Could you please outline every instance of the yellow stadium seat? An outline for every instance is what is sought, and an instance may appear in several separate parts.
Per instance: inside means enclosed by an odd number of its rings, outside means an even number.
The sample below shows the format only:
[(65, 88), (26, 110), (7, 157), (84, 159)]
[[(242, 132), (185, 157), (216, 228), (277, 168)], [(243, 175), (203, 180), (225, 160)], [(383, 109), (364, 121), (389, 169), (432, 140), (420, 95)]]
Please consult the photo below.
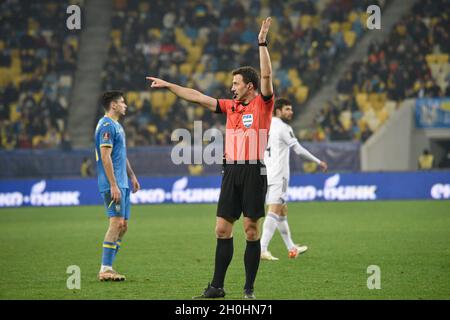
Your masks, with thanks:
[(222, 72), (220, 71), (215, 73), (215, 80), (220, 83), (225, 84), (226, 84), (227, 75), (226, 72)]
[(139, 93), (134, 91), (130, 91), (126, 93), (126, 103), (129, 104), (135, 104), (136, 102), (139, 98)]
[(138, 98), (138, 99), (135, 100), (134, 105), (137, 109), (142, 109), (143, 104), (143, 100), (142, 100)]
[(171, 92), (170, 91), (166, 91), (166, 94), (165, 98), (168, 102), (168, 107), (171, 108), (176, 101), (177, 100), (177, 96)]
[(150, 30), (149, 28), (149, 33), (153, 36), (159, 39), (160, 37), (161, 39), (161, 33), (160, 29), (156, 28), (151, 28)]
[(11, 52), (11, 58), (14, 59), (19, 59), (20, 61), (20, 51), (17, 49), (12, 49)]
[(426, 60), (429, 65), (432, 64), (436, 64), (437, 62), (437, 56), (433, 54), (429, 54), (425, 56)]
[(319, 28), (322, 22), (321, 16), (319, 15), (315, 15), (317, 16), (313, 16), (313, 21), (312, 23), (314, 27)]
[(353, 31), (345, 31), (344, 34), (344, 40), (348, 47), (353, 47), (355, 43), (356, 39), (356, 33)]
[(149, 124), (147, 127), (147, 131), (151, 134), (156, 134), (158, 131), (157, 126), (153, 124)]
[(342, 111), (339, 116), (339, 120), (344, 128), (344, 129), (348, 130), (351, 128), (352, 124), (352, 115), (350, 111)]
[(5, 87), (9, 82), (10, 84), (11, 80), (10, 70), (11, 69), (2, 67), (1, 69), (0, 67), (0, 87)]
[(21, 116), (21, 114), (17, 109), (17, 105), (18, 104), (14, 103), (10, 105), (10, 120), (11, 122), (15, 122), (19, 120)]
[(121, 30), (117, 29), (113, 29), (111, 32), (111, 38), (114, 39), (120, 39), (121, 37)]
[(361, 104), (360, 109), (363, 113), (365, 113), (371, 111), (372, 109), (371, 103), (369, 101), (365, 101)]
[(189, 165), (188, 167), (190, 175), (193, 176), (197, 176), (202, 174), (203, 172), (203, 166), (201, 165)]
[(198, 63), (195, 68), (195, 72), (198, 73), (204, 73), (205, 69), (205, 65), (201, 63)]
[(240, 46), (240, 52), (241, 54), (245, 54), (246, 51), (247, 53), (247, 51), (251, 46), (248, 44), (244, 44)]
[(175, 102), (177, 98), (175, 95), (170, 92), (165, 91), (163, 95), (160, 108), (159, 110), (159, 114), (162, 116), (166, 115)]
[(19, 86), (21, 82), (21, 78), (20, 75), (10, 74), (11, 76), (11, 78), (10, 78), (12, 82), (13, 82), (16, 87), (20, 87)]
[(35, 147), (43, 141), (45, 140), (45, 137), (40, 135), (37, 135), (32, 138), (32, 146)]
[(198, 46), (193, 46), (189, 48), (188, 49), (188, 54), (187, 61), (191, 63), (197, 63), (199, 60), (201, 56), (203, 50), (202, 47)]
[(384, 108), (384, 103), (381, 101), (376, 101), (371, 103), (372, 107), (375, 111), (379, 111)]
[(312, 16), (308, 15), (302, 15), (300, 18), (300, 24), (303, 29), (306, 29), (311, 26), (313, 21)]
[(282, 53), (278, 51), (272, 51), (271, 54), (271, 58), (272, 62), (280, 62), (282, 58)]
[(376, 114), (380, 122), (380, 124), (382, 124), (389, 118), (389, 114), (385, 108), (383, 106)]
[(69, 43), (77, 52), (79, 48), (79, 42), (77, 38), (75, 37), (70, 37), (68, 40)]
[(358, 14), (354, 11), (353, 11), (348, 15), (348, 19), (347, 20), (351, 23), (352, 23), (358, 19)]
[(367, 28), (367, 21), (369, 17), (370, 16), (366, 13), (368, 12), (363, 12), (359, 14), (360, 23), (365, 27), (363, 28)]
[(190, 63), (185, 63), (180, 65), (180, 69), (179, 72), (184, 75), (189, 76), (192, 74), (193, 65)]
[(362, 119), (359, 119), (357, 123), (360, 130), (360, 131), (364, 131), (367, 127), (367, 123), (365, 119), (364, 118), (360, 118)]
[(161, 107), (163, 103), (164, 96), (164, 92), (160, 90), (159, 90), (152, 92), (150, 101), (153, 109), (159, 110)]
[(330, 29), (332, 35), (340, 31), (340, 26), (339, 22), (333, 22), (329, 25)]
[(308, 97), (309, 89), (309, 88), (305, 86), (300, 86), (302, 87), (297, 88), (295, 96), (298, 102), (301, 103), (305, 102)]
[[(277, 78), (275, 78), (274, 80), (273, 78), (273, 84), (276, 86), (274, 87), (279, 87), (281, 85), (281, 81)], [(295, 87), (292, 87), (294, 91), (295, 91)]]
[(368, 94), (368, 99), (371, 103), (376, 102), (380, 100), (379, 95), (376, 93), (372, 93)]
[(362, 110), (362, 105), (366, 103), (367, 103), (368, 95), (365, 93), (358, 93), (356, 96), (356, 102), (359, 108)]
[(33, 97), (36, 103), (40, 103), (40, 100), (41, 102), (43, 96), (43, 92), (36, 92), (38, 93), (34, 93), (33, 96)]
[(449, 55), (447, 54), (439, 54), (441, 55), (437, 55), (437, 59), (436, 57), (437, 63), (442, 64), (447, 64), (449, 61)]
[(352, 25), (350, 22), (345, 22), (341, 24), (341, 31), (345, 32), (350, 31), (351, 31)]
[(31, 31), (36, 32), (34, 31), (39, 30), (39, 23), (35, 20), (33, 18), (29, 18), (28, 21), (28, 31)]
[(175, 28), (175, 36), (176, 42), (186, 49), (190, 48), (192, 46), (191, 39), (188, 37), (187, 37), (182, 28)]
[(288, 70), (288, 77), (291, 82), (292, 86), (297, 87), (302, 85), (302, 82), (298, 74), (298, 73), (297, 69), (293, 68), (292, 68)]
[(202, 118), (204, 114), (204, 110), (206, 109), (202, 108), (204, 107), (198, 106), (194, 109), (194, 114), (196, 119), (200, 119)]

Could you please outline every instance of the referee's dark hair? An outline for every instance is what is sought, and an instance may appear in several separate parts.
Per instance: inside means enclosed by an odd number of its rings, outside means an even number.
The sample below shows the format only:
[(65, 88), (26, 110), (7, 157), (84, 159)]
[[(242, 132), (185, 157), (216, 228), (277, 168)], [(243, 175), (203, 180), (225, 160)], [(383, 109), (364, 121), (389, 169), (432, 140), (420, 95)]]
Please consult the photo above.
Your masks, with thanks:
[(108, 91), (104, 92), (101, 98), (101, 103), (105, 111), (109, 111), (110, 107), (112, 101), (116, 101), (122, 97), (124, 97), (124, 95), (122, 91), (114, 90), (112, 91)]
[(276, 114), (276, 110), (279, 109), (281, 111), (284, 106), (292, 106), (292, 105), (291, 101), (285, 98), (277, 98), (274, 104), (274, 109), (273, 113), (274, 115)]
[(258, 90), (259, 86), (259, 76), (257, 71), (252, 67), (248, 66), (244, 66), (236, 69), (232, 71), (232, 75), (240, 75), (243, 77), (243, 81), (247, 84), (251, 82), (253, 84), (254, 90)]

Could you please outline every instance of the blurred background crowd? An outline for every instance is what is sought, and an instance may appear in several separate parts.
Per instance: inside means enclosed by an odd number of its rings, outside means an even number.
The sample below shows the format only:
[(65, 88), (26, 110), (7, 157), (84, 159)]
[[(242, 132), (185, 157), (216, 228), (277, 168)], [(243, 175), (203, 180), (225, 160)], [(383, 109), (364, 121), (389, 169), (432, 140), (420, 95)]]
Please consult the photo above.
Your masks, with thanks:
[[(293, 0), (239, 1), (212, 0), (172, 1), (114, 0), (109, 49), (102, 75), (103, 90), (119, 89), (125, 92), (129, 110), (124, 122), (129, 146), (171, 145), (171, 132), (177, 128), (193, 129), (193, 120), (203, 120), (203, 130), (213, 126), (223, 130), (225, 118), (206, 111), (202, 107), (184, 102), (165, 90), (150, 90), (144, 77), (151, 75), (196, 89), (216, 98), (230, 98), (231, 69), (248, 64), (259, 69), (257, 38), (262, 17), (271, 15), (274, 22), (268, 39), (273, 68), (276, 96), (290, 98), (298, 115), (305, 104), (328, 80), (345, 55), (355, 48), (366, 33), (367, 6), (375, 4), (383, 9), (390, 2), (381, 0), (331, 0), (319, 8), (320, 1)], [(309, 141), (366, 141), (389, 117), (405, 98), (450, 96), (449, 47), (450, 7), (447, 0), (419, 0), (408, 15), (401, 19), (382, 42), (371, 44), (365, 57), (352, 64), (338, 83), (336, 96), (322, 106), (314, 106), (316, 115), (310, 129), (296, 131), (301, 139)], [(80, 32), (65, 28), (67, 2), (52, 0), (38, 1), (9, 0), (0, 2), (0, 142), (0, 149), (60, 148), (71, 149), (70, 134), (67, 130), (70, 100), (80, 43)], [(97, 106), (97, 120), (103, 113), (101, 106)], [(82, 10), (85, 1), (76, 1)]]

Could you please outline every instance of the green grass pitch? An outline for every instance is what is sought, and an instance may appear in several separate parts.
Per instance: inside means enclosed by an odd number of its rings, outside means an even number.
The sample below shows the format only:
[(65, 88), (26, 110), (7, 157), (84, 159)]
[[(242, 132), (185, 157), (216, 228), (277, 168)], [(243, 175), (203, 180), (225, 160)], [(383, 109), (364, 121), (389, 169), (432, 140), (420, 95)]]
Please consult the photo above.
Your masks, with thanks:
[[(101, 246), (107, 225), (107, 220), (102, 207), (0, 209), (0, 299), (188, 299), (200, 293), (212, 277), (215, 246), (215, 205), (156, 205), (133, 207), (128, 233), (114, 265), (116, 269), (127, 276), (127, 281), (116, 283), (111, 282), (101, 283), (96, 279), (101, 257)], [(310, 203), (289, 203), (289, 221), (294, 241), (309, 245), (309, 251), (297, 259), (290, 260), (279, 233), (273, 238), (270, 249), (281, 261), (261, 261), (254, 291), (259, 299), (450, 299), (450, 201), (434, 202), (430, 201), (378, 202)], [(235, 252), (225, 280), (226, 299), (241, 299), (244, 280), (243, 256), (245, 243), (241, 218), (235, 225), (234, 238)], [(81, 290), (69, 290), (66, 286), (68, 275), (65, 270), (71, 265), (78, 265), (81, 269)], [(367, 285), (367, 267), (375, 264), (381, 268), (381, 289), (368, 290)]]

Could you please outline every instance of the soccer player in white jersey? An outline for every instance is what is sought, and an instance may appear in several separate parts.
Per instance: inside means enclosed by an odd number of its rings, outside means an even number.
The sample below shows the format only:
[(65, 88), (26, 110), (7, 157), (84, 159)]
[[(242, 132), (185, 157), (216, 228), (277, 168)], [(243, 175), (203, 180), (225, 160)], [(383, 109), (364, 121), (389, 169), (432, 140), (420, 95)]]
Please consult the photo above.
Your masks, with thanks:
[(300, 246), (293, 243), (287, 219), (287, 189), (289, 181), (289, 162), (290, 148), (294, 149), (295, 153), (307, 160), (315, 162), (323, 171), (327, 171), (327, 164), (317, 158), (304, 148), (300, 144), (294, 135), (291, 126), (287, 123), (293, 118), (293, 111), (291, 101), (281, 98), (276, 100), (274, 107), (274, 116), (272, 119), (270, 133), (264, 159), (267, 169), (268, 191), (267, 189), (266, 203), (268, 207), (268, 212), (264, 221), (261, 242), (261, 260), (280, 260), (273, 256), (268, 249), (269, 243), (278, 228), (288, 251), (288, 258), (295, 258), (300, 254), (307, 250), (307, 246)]

